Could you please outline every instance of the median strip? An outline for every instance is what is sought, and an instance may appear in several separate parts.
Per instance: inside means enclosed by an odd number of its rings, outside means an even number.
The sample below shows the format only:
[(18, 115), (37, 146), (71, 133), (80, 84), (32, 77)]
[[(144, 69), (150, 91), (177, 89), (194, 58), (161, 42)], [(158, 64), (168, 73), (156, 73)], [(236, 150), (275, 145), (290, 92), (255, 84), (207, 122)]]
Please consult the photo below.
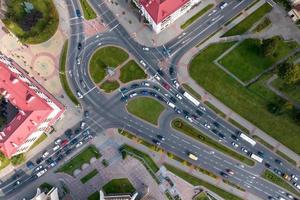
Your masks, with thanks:
[(180, 119), (176, 119), (172, 121), (172, 127), (177, 130), (211, 147), (227, 155), (244, 163), (248, 165), (252, 166), (256, 163), (254, 161), (234, 151), (223, 145), (212, 139), (193, 127), (187, 124), (187, 123)]
[(212, 8), (214, 7), (214, 4), (208, 4), (208, 5), (194, 15), (184, 23), (181, 25), (181, 29), (184, 29), (191, 25), (191, 24), (207, 12)]

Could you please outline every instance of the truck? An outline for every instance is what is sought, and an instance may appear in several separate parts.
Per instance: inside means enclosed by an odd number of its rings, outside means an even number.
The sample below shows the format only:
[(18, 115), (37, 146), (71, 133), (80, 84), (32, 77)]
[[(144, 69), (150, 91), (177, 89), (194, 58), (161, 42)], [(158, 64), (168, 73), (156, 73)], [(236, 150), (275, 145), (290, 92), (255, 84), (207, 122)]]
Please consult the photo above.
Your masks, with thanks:
[(264, 159), (252, 153), (250, 155), (251, 158), (260, 163), (262, 163), (263, 160)]
[(253, 146), (255, 146), (256, 143), (257, 142), (245, 134), (243, 133), (241, 133), (239, 134), (240, 138), (249, 143)]
[(184, 91), (183, 96), (184, 96), (195, 105), (198, 106), (200, 105), (200, 102), (191, 95), (189, 93), (185, 92)]
[(195, 155), (189, 152), (188, 155), (189, 158), (196, 161), (198, 160), (198, 157)]

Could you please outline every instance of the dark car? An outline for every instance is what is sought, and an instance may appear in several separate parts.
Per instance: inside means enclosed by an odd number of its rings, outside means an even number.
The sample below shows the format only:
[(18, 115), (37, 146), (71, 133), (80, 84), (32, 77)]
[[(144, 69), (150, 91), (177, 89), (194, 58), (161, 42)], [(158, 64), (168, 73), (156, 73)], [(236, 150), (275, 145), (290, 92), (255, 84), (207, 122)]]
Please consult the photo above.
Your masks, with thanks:
[(223, 139), (225, 138), (224, 134), (220, 133), (218, 133), (218, 136)]
[(260, 151), (258, 151), (257, 154), (262, 158), (264, 158), (264, 152)]
[(78, 139), (77, 138), (73, 139), (70, 143), (72, 145), (76, 144), (78, 141)]
[(79, 51), (80, 50), (82, 49), (82, 44), (79, 42), (77, 47)]
[(198, 116), (197, 116), (193, 114), (194, 115), (191, 115), (192, 118), (196, 120), (198, 119)]
[(77, 17), (81, 17), (81, 13), (79, 9), (76, 9), (76, 15)]
[(155, 139), (153, 139), (152, 142), (156, 145), (161, 145), (160, 141), (159, 141)]
[(153, 86), (153, 90), (154, 88), (155, 90), (160, 91), (160, 88), (157, 86)]
[(170, 97), (170, 100), (174, 103), (178, 102), (177, 101), (174, 97)]
[(40, 164), (43, 160), (44, 159), (40, 157), (40, 159), (39, 157), (36, 161), (36, 164)]
[(29, 161), (26, 163), (27, 168), (31, 169), (35, 167), (33, 166), (35, 166), (33, 162)]
[(140, 92), (140, 94), (145, 96), (149, 94), (149, 92), (144, 90)]
[(283, 165), (282, 161), (278, 159), (275, 159), (275, 163), (281, 165)]
[(223, 172), (219, 172), (221, 173), (219, 174), (225, 178), (228, 178), (229, 177), (227, 173)]
[(157, 94), (154, 92), (149, 92), (150, 95), (155, 97)]
[(162, 135), (157, 135), (157, 138), (162, 141), (166, 140), (165, 139)]
[(219, 131), (216, 129), (212, 129), (212, 131), (214, 134), (218, 134)]
[(89, 117), (89, 111), (84, 111), (84, 117)]
[(174, 68), (172, 67), (169, 68), (169, 73), (170, 75), (174, 75)]
[(59, 155), (56, 160), (56, 162), (58, 162), (62, 160), (63, 159), (63, 155)]
[(183, 110), (183, 114), (186, 116), (190, 115), (189, 114), (189, 112), (185, 110)]
[(132, 84), (131, 87), (131, 89), (134, 89), (139, 87), (139, 84)]
[(266, 162), (264, 165), (266, 166), (264, 167), (270, 168), (272, 166), (270, 164)]
[(163, 83), (163, 87), (168, 90), (170, 89), (170, 85), (167, 83)]
[(124, 95), (126, 96), (123, 96), (119, 99), (124, 102), (128, 100), (128, 96)]
[(213, 124), (215, 127), (219, 128), (220, 126), (220, 124), (218, 122), (214, 121)]
[(238, 137), (236, 135), (232, 134), (231, 137), (233, 140), (238, 141)]
[(204, 115), (202, 114), (204, 113), (199, 110), (196, 110), (196, 113), (200, 116)]
[(128, 89), (126, 88), (122, 88), (119, 90), (123, 93), (129, 92), (128, 91)]
[(66, 133), (64, 133), (67, 138), (71, 139), (73, 136), (72, 130), (70, 129), (69, 129), (64, 132)]
[(284, 173), (280, 170), (275, 168), (273, 171), (280, 176), (284, 175), (282, 174)]
[(157, 72), (160, 76), (164, 76), (164, 72), (162, 70), (158, 69)]

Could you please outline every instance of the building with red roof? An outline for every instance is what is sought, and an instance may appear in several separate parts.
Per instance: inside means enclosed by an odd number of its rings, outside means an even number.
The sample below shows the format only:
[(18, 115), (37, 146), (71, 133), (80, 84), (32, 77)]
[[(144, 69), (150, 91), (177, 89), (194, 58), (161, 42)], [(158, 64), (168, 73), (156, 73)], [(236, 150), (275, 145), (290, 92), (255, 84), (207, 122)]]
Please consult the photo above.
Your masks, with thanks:
[(10, 109), (13, 115), (0, 131), (0, 151), (3, 152), (6, 157), (11, 157), (18, 154), (26, 152), (35, 141), (51, 126), (61, 117), (64, 111), (64, 106), (32, 78), (19, 66), (11, 59), (0, 53), (0, 96), (4, 97), (5, 101), (11, 105), (15, 109)]
[(200, 2), (200, 0), (134, 0), (134, 1), (141, 11), (144, 16), (149, 22), (155, 32), (158, 33), (165, 29), (177, 19), (184, 14), (189, 10), (196, 4)]

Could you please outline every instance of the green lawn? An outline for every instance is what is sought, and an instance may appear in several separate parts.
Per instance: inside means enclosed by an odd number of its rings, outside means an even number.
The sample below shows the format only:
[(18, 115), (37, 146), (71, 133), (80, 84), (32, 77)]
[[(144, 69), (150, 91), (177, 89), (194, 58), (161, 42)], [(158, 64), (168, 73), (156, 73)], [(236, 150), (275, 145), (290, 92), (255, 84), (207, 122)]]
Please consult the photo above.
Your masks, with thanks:
[(270, 113), (267, 109), (267, 104), (279, 98), (265, 86), (265, 81), (271, 76), (268, 74), (263, 76), (256, 82), (247, 88), (243, 87), (234, 79), (229, 76), (212, 62), (227, 49), (231, 47), (234, 43), (230, 43), (224, 43), (214, 44), (209, 46), (198, 54), (191, 62), (189, 69), (190, 76), (200, 85), (230, 108), (280, 142), (299, 154), (300, 152), (300, 147), (298, 143), (299, 139), (299, 134), (298, 134), (300, 126), (296, 124), (288, 114), (284, 113), (276, 116)]
[(158, 125), (158, 121), (160, 114), (164, 111), (165, 107), (159, 102), (158, 101), (148, 97), (140, 97), (129, 101), (127, 105), (127, 110), (132, 114), (155, 125)]
[(300, 84), (289, 85), (285, 84), (283, 80), (279, 78), (276, 78), (272, 83), (273, 86), (288, 96), (292, 99), (300, 103)]
[(100, 88), (104, 90), (106, 93), (110, 93), (115, 90), (119, 88), (120, 84), (119, 85), (118, 81), (110, 81), (109, 80), (105, 81), (105, 82), (101, 84)]
[(29, 150), (31, 150), (43, 141), (47, 138), (47, 136), (44, 132), (32, 145)]
[(122, 178), (120, 179), (114, 179), (109, 182), (103, 186), (103, 190), (105, 194), (123, 194), (121, 193), (131, 194), (135, 192), (135, 189), (131, 183), (127, 178)]
[(149, 167), (152, 172), (156, 173), (159, 169), (155, 162), (152, 159), (149, 155), (143, 152), (136, 149), (135, 148), (125, 144), (120, 149), (121, 152), (125, 152), (130, 154), (131, 155), (135, 156), (141, 160), (146, 163), (146, 168), (148, 168)]
[(214, 7), (214, 4), (209, 4), (201, 10), (190, 18), (185, 22), (181, 25), (181, 29), (185, 29), (186, 28), (199, 18), (207, 12), (212, 8)]
[(179, 169), (171, 165), (165, 164), (166, 168), (171, 172), (180, 177), (194, 186), (203, 186), (209, 190), (215, 193), (221, 197), (227, 200), (242, 200), (242, 198), (236, 196), (226, 191), (200, 179), (191, 175), (190, 174)]
[[(21, 42), (29, 44), (36, 44), (44, 42), (50, 39), (55, 33), (58, 27), (59, 21), (59, 17), (54, 4), (52, 0), (9, 0), (7, 5), (8, 9), (6, 14), (6, 18), (2, 20), (6, 27), (19, 38)], [(20, 25), (22, 21), (24, 21), (26, 14), (23, 4), (24, 2), (28, 2), (33, 4), (34, 9), (42, 13), (42, 17), (38, 19), (36, 23), (28, 30), (22, 29)]]
[(145, 79), (147, 76), (143, 69), (133, 60), (131, 60), (125, 64), (120, 70), (120, 81), (124, 83), (127, 83), (131, 81), (141, 79)]
[(99, 200), (100, 199), (100, 195), (98, 191), (97, 191), (93, 193), (88, 197), (88, 200)]
[(286, 42), (279, 37), (275, 37), (278, 41), (278, 50), (273, 54), (277, 56), (271, 56), (265, 57), (261, 51), (262, 47), (260, 39), (246, 39), (220, 60), (219, 63), (221, 64), (241, 80), (245, 82), (250, 80), (259, 74), (264, 70), (270, 67), (279, 60), (288, 55), (291, 51), (297, 47), (297, 44), (294, 42)]
[(83, 183), (83, 184), (87, 182), (91, 179), (98, 174), (98, 170), (96, 169), (93, 170), (85, 176), (79, 180)]
[(254, 161), (232, 150), (215, 140), (207, 136), (198, 130), (191, 126), (187, 123), (180, 119), (176, 119), (172, 121), (172, 127), (181, 132), (211, 147), (227, 155), (244, 163), (248, 165), (252, 166), (256, 163)]
[(267, 17), (266, 17), (254, 28), (253, 32), (259, 33), (260, 32), (264, 30), (268, 27), (271, 26), (271, 22), (272, 23), (270, 19)]
[(252, 13), (238, 24), (224, 34), (222, 37), (226, 37), (236, 35), (240, 35), (248, 31), (253, 25), (255, 23), (258, 21), (265, 15), (269, 12), (271, 11), (272, 7), (267, 3), (266, 3), (262, 5), (262, 6)]
[(68, 83), (68, 82), (66, 74), (66, 59), (68, 48), (68, 40), (65, 41), (60, 57), (60, 64), (59, 73), (60, 81), (64, 90), (65, 91), (67, 95), (70, 99), (75, 105), (79, 105), (79, 101), (78, 100), (73, 93)]
[(275, 174), (271, 171), (267, 169), (263, 172), (262, 177), (265, 179), (279, 186), (280, 187), (281, 187), (297, 195), (298, 196), (300, 196), (300, 194), (295, 188), (290, 185), (281, 177)]
[(80, 169), (83, 163), (89, 163), (91, 158), (94, 157), (97, 159), (101, 157), (101, 155), (97, 148), (94, 146), (90, 145), (65, 164), (58, 169), (57, 172), (63, 172), (68, 174), (72, 176), (75, 169)]
[(80, 0), (80, 3), (83, 11), (84, 17), (87, 20), (95, 19), (97, 16), (93, 9), (92, 8), (87, 1), (88, 0)]
[(106, 69), (107, 67), (114, 68), (121, 64), (128, 59), (129, 55), (123, 50), (121, 48), (110, 46), (106, 47), (101, 48), (94, 53), (90, 60), (89, 65), (90, 74), (95, 83), (97, 83), (101, 82), (106, 75)]

